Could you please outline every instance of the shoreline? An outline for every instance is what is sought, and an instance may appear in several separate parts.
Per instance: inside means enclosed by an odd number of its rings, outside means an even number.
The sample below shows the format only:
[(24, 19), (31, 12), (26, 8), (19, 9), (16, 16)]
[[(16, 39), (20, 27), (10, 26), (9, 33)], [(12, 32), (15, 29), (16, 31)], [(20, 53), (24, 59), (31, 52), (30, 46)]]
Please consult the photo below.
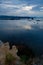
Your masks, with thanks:
[[(43, 56), (43, 53), (37, 53), (39, 52), (36, 53), (37, 50), (35, 51), (34, 52), (35, 48), (34, 50), (30, 47), (24, 44), (17, 43), (19, 44), (15, 43), (8, 42), (9, 43), (9, 49), (12, 49), (12, 46), (16, 46), (17, 50), (18, 49), (21, 47), (22, 49), (25, 48), (34, 53), (32, 54), (37, 57), (39, 56), (39, 58), (42, 54)], [(0, 39), (0, 43), (2, 43), (0, 45), (6, 43), (8, 43), (6, 42), (2, 42)]]
[[(32, 50), (27, 48), (27, 47), (20, 45), (14, 46), (16, 45), (13, 45), (11, 50), (9, 47), (9, 42), (3, 43), (5, 44), (1, 43), (0, 46), (0, 52), (1, 52), (0, 56), (1, 54), (0, 61), (1, 62), (5, 63), (4, 62), (3, 58), (4, 59), (5, 59), (5, 55), (9, 53), (11, 53), (17, 60), (15, 61), (20, 62), (20, 57), (23, 61), (23, 56), (25, 59), (24, 55), (25, 56), (28, 58), (24, 60), (27, 60), (23, 62), (26, 64), (24, 65), (30, 64), (34, 65), (34, 64), (38, 65), (36, 64), (43, 64), (43, 55), (42, 55), (39, 57), (31, 55), (33, 54)], [(2, 60), (1, 61), (1, 59), (2, 59)]]

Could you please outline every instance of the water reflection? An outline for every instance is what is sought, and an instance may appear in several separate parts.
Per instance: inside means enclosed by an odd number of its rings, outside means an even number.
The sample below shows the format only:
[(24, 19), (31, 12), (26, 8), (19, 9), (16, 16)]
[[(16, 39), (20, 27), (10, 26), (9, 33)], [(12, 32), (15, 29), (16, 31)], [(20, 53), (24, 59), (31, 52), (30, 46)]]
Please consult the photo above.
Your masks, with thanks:
[(42, 51), (40, 52), (43, 53), (42, 50), (43, 52), (43, 19), (42, 21), (30, 20), (32, 21), (26, 20), (0, 20), (0, 40), (5, 41), (11, 42), (12, 44), (12, 42), (16, 44), (17, 43), (25, 44), (26, 45), (32, 48), (33, 50), (34, 48), (35, 53), (37, 51), (38, 52)]
[(31, 20), (33, 21), (23, 20), (0, 20), (0, 30), (27, 30), (28, 29), (29, 30), (34, 29), (32, 30), (39, 29), (43, 29), (43, 21), (39, 21)]

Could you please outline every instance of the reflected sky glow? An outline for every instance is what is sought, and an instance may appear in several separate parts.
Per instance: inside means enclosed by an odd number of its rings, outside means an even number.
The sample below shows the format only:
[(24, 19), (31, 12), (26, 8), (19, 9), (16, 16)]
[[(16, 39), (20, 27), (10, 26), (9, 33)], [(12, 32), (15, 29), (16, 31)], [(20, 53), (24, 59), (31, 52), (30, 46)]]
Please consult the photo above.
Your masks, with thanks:
[(4, 20), (5, 21), (0, 20), (0, 30), (32, 30), (39, 29), (43, 29), (43, 21), (37, 22), (39, 21), (32, 20), (34, 21), (22, 20), (12, 20), (14, 21), (10, 20), (11, 21), (7, 20), (8, 21)]
[[(42, 50), (43, 52), (43, 20), (39, 21), (34, 20), (28, 21), (30, 20), (0, 20), (0, 40), (5, 41), (7, 41), (13, 43), (14, 41), (15, 45), (17, 43), (21, 43), (22, 45), (22, 42), (28, 46), (32, 48), (33, 48), (33, 50), (38, 53), (38, 52), (42, 52), (43, 54)], [(38, 20), (39, 20), (39, 19), (38, 18)], [(35, 51), (35, 50), (36, 50), (37, 51)]]

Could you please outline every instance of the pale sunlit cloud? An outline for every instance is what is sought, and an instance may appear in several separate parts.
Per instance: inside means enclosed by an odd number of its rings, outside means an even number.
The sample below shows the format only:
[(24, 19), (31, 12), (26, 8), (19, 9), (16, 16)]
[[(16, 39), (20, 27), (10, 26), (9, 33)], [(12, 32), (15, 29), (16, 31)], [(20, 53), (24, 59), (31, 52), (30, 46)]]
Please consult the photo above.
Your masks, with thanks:
[(22, 10), (26, 10), (27, 11), (31, 10), (38, 5), (31, 5), (33, 6), (28, 6), (22, 7)]

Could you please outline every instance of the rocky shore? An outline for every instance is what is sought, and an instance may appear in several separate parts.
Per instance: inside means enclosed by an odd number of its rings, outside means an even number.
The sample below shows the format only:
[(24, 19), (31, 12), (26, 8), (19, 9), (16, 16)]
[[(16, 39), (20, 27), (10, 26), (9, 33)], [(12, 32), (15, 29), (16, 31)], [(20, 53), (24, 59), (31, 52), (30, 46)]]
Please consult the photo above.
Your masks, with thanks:
[[(18, 45), (15, 46), (14, 44), (12, 47), (12, 49), (10, 49), (9, 44), (8, 42), (4, 43), (0, 41), (0, 65), (43, 65), (43, 55), (42, 55), (39, 57), (34, 56), (34, 55), (31, 49), (27, 48), (26, 46)], [(5, 64), (5, 58), (8, 62), (10, 58), (11, 63), (10, 61), (10, 64)], [(6, 56), (6, 55), (7, 55), (8, 56)], [(7, 60), (6, 58), (7, 57)], [(12, 60), (13, 60), (13, 61), (12, 62)]]

